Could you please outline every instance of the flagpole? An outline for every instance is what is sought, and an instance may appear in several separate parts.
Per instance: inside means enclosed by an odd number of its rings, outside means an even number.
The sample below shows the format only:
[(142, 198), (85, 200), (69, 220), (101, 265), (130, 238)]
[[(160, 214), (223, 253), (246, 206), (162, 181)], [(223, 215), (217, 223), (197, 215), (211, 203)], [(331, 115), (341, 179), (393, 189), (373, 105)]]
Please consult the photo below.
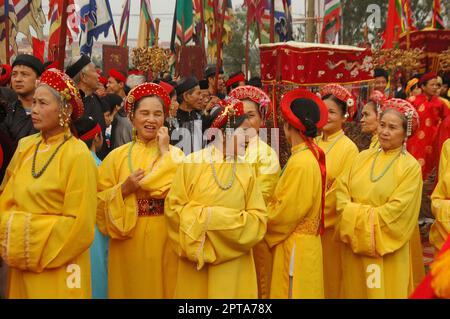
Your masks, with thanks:
[(5, 53), (6, 62), (4, 63), (9, 64), (10, 62), (10, 49), (9, 51), (10, 43), (10, 33), (9, 14), (9, 0), (6, 0), (5, 3), (5, 10), (4, 8), (5, 16), (5, 29), (6, 35), (5, 42), (6, 54)]
[(63, 0), (61, 21), (60, 34), (58, 53), (58, 65), (61, 71), (62, 70), (64, 69), (65, 51), (67, 32), (67, 22), (68, 16), (67, 9), (69, 0)]
[(201, 46), (202, 44), (204, 62), (206, 63), (207, 61), (207, 57), (206, 59), (207, 53), (206, 55), (205, 37), (205, 30), (204, 11), (204, 0), (200, 0), (201, 6), (200, 10), (201, 22)]
[(250, 24), (248, 10), (249, 10), (247, 7), (247, 12), (246, 31), (246, 40), (245, 59), (245, 78), (247, 79), (249, 68), (249, 46), (250, 48), (249, 39), (249, 26)]
[(222, 66), (222, 44), (222, 40), (224, 25), (225, 17), (225, 13), (227, 5), (227, 0), (223, 0), (222, 3), (222, 15), (220, 19), (219, 30), (219, 35), (217, 51), (216, 71), (214, 85), (214, 91), (216, 95), (217, 93), (218, 87), (218, 83), (220, 70)]
[(271, 8), (270, 25), (270, 43), (274, 43), (275, 41), (275, 36), (274, 32), (275, 26), (275, 0), (271, 0)]

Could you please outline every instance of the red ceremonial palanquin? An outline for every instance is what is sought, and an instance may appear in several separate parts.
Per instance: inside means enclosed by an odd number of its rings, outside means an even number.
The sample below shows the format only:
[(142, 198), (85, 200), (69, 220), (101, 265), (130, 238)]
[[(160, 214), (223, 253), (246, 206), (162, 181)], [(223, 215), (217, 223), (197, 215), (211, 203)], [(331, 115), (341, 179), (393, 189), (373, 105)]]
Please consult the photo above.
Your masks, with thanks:
[(441, 122), (450, 113), (448, 109), (439, 98), (434, 96), (429, 101), (425, 94), (421, 94), (419, 95), (410, 97), (408, 101), (412, 103), (418, 112), (420, 119), (420, 125), (418, 130), (408, 141), (407, 147), (409, 152), (418, 160), (422, 168), (422, 175), (424, 180), (427, 179), (433, 168), (437, 166), (439, 157), (435, 151), (437, 133)]

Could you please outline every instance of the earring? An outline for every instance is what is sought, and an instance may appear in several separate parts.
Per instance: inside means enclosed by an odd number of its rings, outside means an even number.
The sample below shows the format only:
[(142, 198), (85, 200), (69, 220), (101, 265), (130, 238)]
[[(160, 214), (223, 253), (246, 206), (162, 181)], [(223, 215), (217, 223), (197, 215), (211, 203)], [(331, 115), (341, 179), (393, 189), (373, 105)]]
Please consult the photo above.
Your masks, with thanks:
[(64, 121), (62, 114), (62, 112), (60, 112), (58, 116), (59, 116), (59, 125), (62, 127), (64, 127), (65, 124)]
[(407, 137), (405, 137), (402, 147), (402, 153), (405, 154), (406, 154), (407, 150)]

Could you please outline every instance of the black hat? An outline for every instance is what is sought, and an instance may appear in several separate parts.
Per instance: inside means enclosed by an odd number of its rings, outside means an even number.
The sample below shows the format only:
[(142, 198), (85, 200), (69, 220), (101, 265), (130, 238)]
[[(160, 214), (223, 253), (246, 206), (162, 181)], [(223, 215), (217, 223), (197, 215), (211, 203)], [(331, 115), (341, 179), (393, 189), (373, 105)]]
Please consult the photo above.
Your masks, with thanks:
[(199, 85), (199, 83), (196, 77), (192, 76), (194, 77), (190, 77), (182, 79), (181, 79), (176, 88), (177, 95), (180, 96), (185, 92)]
[(39, 59), (32, 55), (25, 54), (21, 54), (16, 57), (16, 58), (12, 65), (13, 69), (15, 65), (24, 65), (29, 67), (33, 69), (37, 74), (39, 76), (44, 72), (44, 68), (43, 64)]
[(375, 68), (374, 71), (374, 78), (379, 77), (384, 77), (386, 80), (387, 82), (389, 79), (389, 74), (386, 70), (379, 68)]
[(199, 85), (201, 90), (205, 90), (209, 88), (209, 84), (207, 79), (206, 79), (199, 81)]
[(89, 56), (85, 55), (81, 55), (80, 59), (78, 61), (71, 65), (66, 68), (66, 72), (65, 72), (68, 76), (72, 78), (76, 76), (84, 67), (90, 63), (91, 63), (91, 60)]
[[(216, 65), (208, 65), (205, 70), (205, 76), (204, 76), (206, 79), (212, 76), (215, 76), (216, 72)], [(224, 72), (223, 68), (221, 66), (219, 74), (223, 74)]]

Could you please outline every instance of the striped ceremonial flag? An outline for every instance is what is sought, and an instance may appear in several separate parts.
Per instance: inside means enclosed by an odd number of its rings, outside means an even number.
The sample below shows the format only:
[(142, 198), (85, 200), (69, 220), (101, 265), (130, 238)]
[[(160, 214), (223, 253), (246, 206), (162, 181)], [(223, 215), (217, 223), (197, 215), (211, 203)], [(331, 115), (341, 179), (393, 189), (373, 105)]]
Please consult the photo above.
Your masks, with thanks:
[(123, 10), (120, 23), (119, 40), (119, 41), (118, 45), (124, 47), (128, 46), (127, 45), (127, 41), (129, 24), (130, 12), (130, 0), (125, 0), (125, 1), (123, 5)]
[[(155, 34), (155, 26), (151, 10), (150, 0), (141, 0), (140, 19), (139, 31), (138, 36), (137, 47), (147, 47), (151, 46), (154, 40)], [(148, 35), (149, 40), (147, 43), (147, 36)], [(149, 23), (150, 29), (147, 28)]]
[[(10, 58), (14, 56), (18, 51), (17, 42), (15, 41), (17, 33), (18, 33), (17, 18), (14, 7), (14, 5), (11, 0), (9, 0), (8, 4), (9, 5), (5, 6), (5, 0), (0, 0), (0, 58), (2, 62), (7, 60), (5, 47), (6, 45), (6, 22), (9, 17), (9, 48), (8, 52)], [(7, 61), (9, 63), (11, 61)]]
[[(62, 4), (63, 0), (50, 0), (49, 6), (48, 19), (50, 22), (50, 26), (48, 42), (48, 54), (47, 61), (54, 61), (56, 58), (57, 60), (56, 51), (59, 45), (59, 37), (61, 24), (62, 10)], [(77, 35), (79, 32), (74, 2), (74, 0), (69, 0), (68, 13), (68, 22), (67, 37), (70, 45), (73, 43), (74, 35)]]
[(193, 41), (193, 29), (194, 31), (193, 16), (194, 12), (192, 0), (177, 0), (175, 6), (173, 27), (172, 32), (171, 43), (171, 47), (175, 49), (175, 45), (186, 45)]
[(340, 24), (341, 6), (340, 0), (325, 0), (324, 7), (324, 15), (323, 26), (321, 34), (321, 38), (320, 43), (334, 43), (336, 36), (339, 32), (340, 28)]
[(432, 21), (432, 27), (436, 29), (445, 29), (445, 28), (441, 13), (441, 4), (440, 0), (434, 0), (433, 8)]

